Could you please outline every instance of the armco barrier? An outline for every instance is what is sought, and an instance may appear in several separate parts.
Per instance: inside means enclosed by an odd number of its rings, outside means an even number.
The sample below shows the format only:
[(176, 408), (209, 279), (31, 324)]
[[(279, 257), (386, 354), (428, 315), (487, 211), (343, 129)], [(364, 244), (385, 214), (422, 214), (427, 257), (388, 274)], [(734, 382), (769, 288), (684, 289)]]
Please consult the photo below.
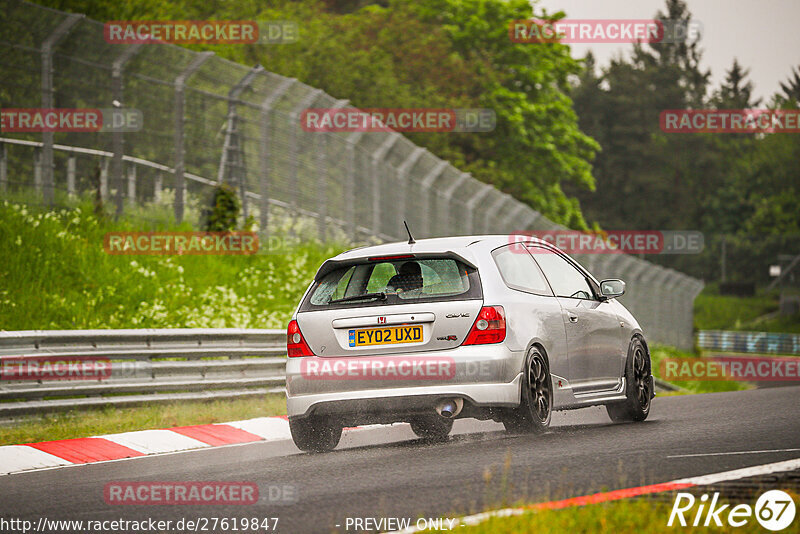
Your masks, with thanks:
[(800, 334), (736, 331), (699, 331), (697, 339), (698, 348), (728, 352), (774, 354), (783, 354), (800, 355)]
[[(285, 330), (223, 329), (143, 329), (139, 330), (97, 330), (0, 332), (0, 361), (3, 373), (0, 378), (0, 417), (110, 405), (123, 406), (162, 402), (241, 398), (283, 392), (285, 383)], [(87, 376), (60, 376), (50, 373), (39, 379), (29, 372), (23, 379), (10, 373), (21, 364), (38, 362), (37, 370), (43, 368), (42, 361), (54, 365), (66, 361), (102, 362), (107, 370), (94, 378)]]

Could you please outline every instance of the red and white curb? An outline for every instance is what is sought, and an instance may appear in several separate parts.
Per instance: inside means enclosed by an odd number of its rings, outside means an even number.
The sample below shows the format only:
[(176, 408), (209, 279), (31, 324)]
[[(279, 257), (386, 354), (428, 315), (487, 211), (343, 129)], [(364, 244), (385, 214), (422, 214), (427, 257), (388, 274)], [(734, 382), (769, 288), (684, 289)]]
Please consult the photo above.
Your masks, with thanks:
[[(458, 518), (456, 520), (461, 526), (473, 526), (495, 517), (517, 516), (542, 510), (554, 510), (596, 504), (652, 494), (714, 484), (775, 473), (792, 471), (800, 469), (800, 458), (795, 459), (695, 477), (686, 478), (664, 483), (628, 488), (606, 492), (554, 501), (535, 503), (521, 507), (500, 509)], [(427, 530), (412, 527), (393, 532), (396, 534), (410, 534)]]
[[(61, 440), (20, 445), (0, 446), (0, 476), (31, 470), (93, 463), (222, 446), (262, 441), (292, 440), (286, 416), (265, 417), (225, 423), (188, 426), (165, 429), (135, 431), (94, 437)], [(361, 430), (369, 427), (358, 427), (350, 430)]]

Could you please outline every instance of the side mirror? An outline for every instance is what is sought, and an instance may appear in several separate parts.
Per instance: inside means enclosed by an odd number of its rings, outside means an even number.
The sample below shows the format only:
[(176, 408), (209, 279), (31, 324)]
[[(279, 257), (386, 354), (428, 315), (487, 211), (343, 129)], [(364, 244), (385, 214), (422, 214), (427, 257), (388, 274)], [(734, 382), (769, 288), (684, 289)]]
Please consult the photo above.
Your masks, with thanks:
[(619, 279), (608, 279), (600, 282), (600, 288), (601, 296), (607, 299), (619, 297), (624, 294), (626, 285), (625, 282)]

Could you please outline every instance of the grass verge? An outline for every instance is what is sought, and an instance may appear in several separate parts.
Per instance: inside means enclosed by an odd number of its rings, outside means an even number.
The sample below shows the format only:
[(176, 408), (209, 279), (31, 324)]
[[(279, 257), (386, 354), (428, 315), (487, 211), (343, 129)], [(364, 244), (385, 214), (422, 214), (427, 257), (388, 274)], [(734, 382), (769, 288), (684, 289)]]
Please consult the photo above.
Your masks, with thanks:
[[(694, 527), (683, 527), (676, 523), (671, 527), (667, 525), (672, 506), (672, 500), (661, 500), (649, 498), (623, 500), (558, 510), (543, 510), (510, 517), (493, 517), (478, 525), (458, 528), (458, 533), (479, 534), (499, 534), (526, 533), (535, 534), (568, 532), (572, 534), (606, 532), (612, 533), (621, 532), (676, 533), (688, 530), (699, 530), (710, 533), (745, 533), (766, 532), (754, 517), (750, 517), (746, 525), (739, 527), (724, 526)], [(793, 525), (781, 532), (800, 532), (800, 523), (796, 521)], [(724, 525), (726, 515), (721, 516)], [(798, 496), (793, 495), (796, 502)]]
[[(684, 393), (707, 393), (744, 390), (753, 388), (749, 384), (730, 380), (682, 381), (666, 380), (669, 382), (684, 389)], [(666, 359), (674, 359), (679, 358), (683, 359), (694, 358), (698, 358), (697, 354), (680, 350), (670, 346), (656, 345), (650, 345), (651, 358), (653, 375), (657, 378), (663, 379), (661, 371), (661, 362)]]
[(699, 330), (746, 330), (757, 318), (778, 310), (778, 301), (772, 296), (739, 297), (714, 294), (703, 292), (695, 298), (694, 311), (694, 325)]
[(792, 315), (780, 315), (760, 320), (744, 325), (737, 329), (753, 331), (777, 333), (800, 333), (800, 314), (794, 314)]
[(268, 416), (282, 415), (286, 413), (285, 395), (269, 394), (262, 398), (257, 398), (203, 402), (188, 402), (120, 408), (110, 407), (44, 415), (33, 419), (10, 423), (0, 427), (0, 445), (7, 445), (85, 437), (131, 431), (201, 424), (219, 423)]
[[(286, 247), (251, 256), (206, 255), (142, 256), (108, 255), (102, 247), (106, 232), (151, 231), (140, 216), (127, 216), (117, 221), (105, 216), (95, 216), (91, 202), (83, 201), (73, 208), (51, 211), (2, 200), (0, 207), (0, 296), (0, 328), (5, 330), (56, 329), (236, 327), (241, 328), (285, 328), (291, 314), (320, 264), (346, 247), (341, 244), (286, 241)], [(186, 231), (186, 226), (164, 223), (159, 230)]]

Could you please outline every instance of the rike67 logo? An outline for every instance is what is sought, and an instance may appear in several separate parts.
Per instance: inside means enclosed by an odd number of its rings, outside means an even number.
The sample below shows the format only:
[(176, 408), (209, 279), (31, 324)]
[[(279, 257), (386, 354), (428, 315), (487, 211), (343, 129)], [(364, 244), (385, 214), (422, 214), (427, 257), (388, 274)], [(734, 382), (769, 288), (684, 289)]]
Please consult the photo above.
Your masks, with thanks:
[(666, 526), (679, 525), (685, 527), (722, 527), (726, 524), (732, 527), (742, 527), (752, 523), (753, 517), (764, 528), (771, 531), (781, 531), (792, 525), (796, 514), (796, 508), (793, 498), (786, 492), (779, 490), (769, 490), (762, 494), (757, 500), (754, 507), (748, 504), (739, 504), (735, 505), (719, 503), (719, 492), (715, 492), (709, 499), (709, 494), (704, 494), (698, 498), (693, 494), (681, 492), (677, 494)]

